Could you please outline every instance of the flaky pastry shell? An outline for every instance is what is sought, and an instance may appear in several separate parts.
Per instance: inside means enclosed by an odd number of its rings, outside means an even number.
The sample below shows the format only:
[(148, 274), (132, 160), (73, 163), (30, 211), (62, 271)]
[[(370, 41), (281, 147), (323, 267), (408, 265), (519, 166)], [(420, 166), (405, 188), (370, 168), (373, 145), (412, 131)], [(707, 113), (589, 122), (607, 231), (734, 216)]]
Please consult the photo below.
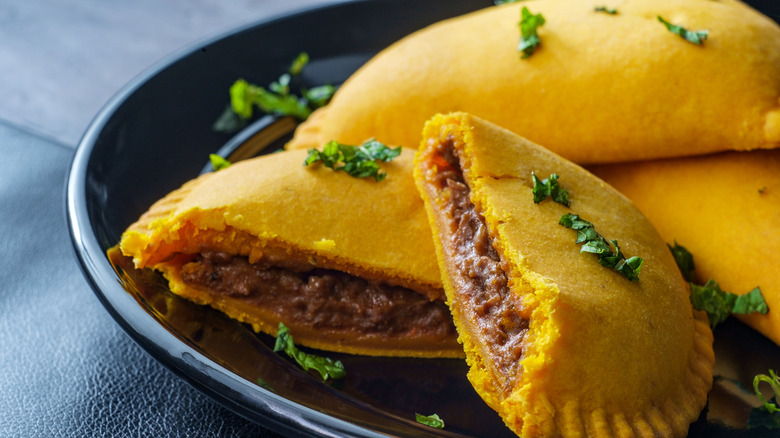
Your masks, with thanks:
[[(780, 146), (780, 27), (772, 20), (737, 0), (623, 0), (607, 4), (618, 11), (614, 15), (594, 10), (605, 3), (599, 0), (531, 0), (493, 7), (437, 23), (400, 40), (374, 57), (343, 84), (330, 102), (299, 127), (288, 149), (316, 147), (332, 139), (355, 145), (372, 136), (388, 144), (416, 147), (420, 140), (419, 127), (437, 112), (466, 111), (517, 133), (577, 163), (601, 163), (693, 155), (725, 150), (747, 150)], [(542, 44), (525, 60), (518, 51), (520, 11), (523, 6), (546, 19), (538, 31)], [(694, 44), (669, 31), (657, 17), (690, 30), (710, 30), (702, 45)]]
[[(137, 267), (158, 269), (164, 273), (173, 292), (196, 302), (213, 306), (233, 318), (252, 325), (255, 330), (275, 335), (280, 320), (289, 327), (297, 343), (317, 348), (350, 353), (430, 357), (459, 357), (463, 355), (445, 305), (429, 227), (412, 178), (413, 150), (406, 150), (392, 162), (381, 164), (387, 175), (386, 180), (358, 179), (318, 165), (304, 166), (305, 151), (281, 152), (236, 163), (225, 169), (198, 177), (159, 201), (123, 234), (120, 247), (125, 255), (132, 256)], [(358, 318), (361, 329), (333, 320), (326, 310), (311, 309), (313, 297), (305, 297), (289, 303), (278, 296), (290, 293), (276, 288), (275, 284), (246, 296), (234, 292), (217, 293), (210, 283), (193, 284), (184, 280), (186, 265), (207, 251), (223, 254), (222, 258), (242, 257), (254, 266), (268, 266), (303, 273), (326, 270), (348, 274), (366, 281), (406, 289), (384, 297), (372, 297), (360, 291), (349, 299), (334, 293), (317, 296), (325, 308), (336, 306), (344, 313)], [(426, 316), (430, 311), (437, 318), (428, 326), (404, 321), (412, 309), (391, 307), (401, 293)], [(363, 314), (375, 304), (392, 308), (389, 316), (378, 311), (364, 318)], [(214, 281), (223, 281), (217, 270)]]
[[(508, 427), (521, 436), (608, 437), (684, 436), (705, 405), (712, 380), (712, 334), (705, 314), (692, 310), (687, 286), (663, 240), (644, 216), (621, 194), (585, 170), (512, 133), (468, 114), (436, 115), (426, 126), (414, 174), (428, 213), (448, 301), (470, 368), (468, 378), (482, 398), (501, 415)], [(442, 160), (453, 149), (469, 191), (467, 196), (486, 228), (508, 286), (503, 296), (480, 295), (481, 282), (472, 289), (464, 286), (480, 267), (461, 262), (455, 238), (460, 220), (447, 211), (456, 191), (451, 179), (443, 183), (439, 177), (453, 166)], [(605, 238), (617, 240), (624, 254), (645, 259), (636, 283), (599, 264), (595, 254), (581, 253), (574, 231), (558, 225), (559, 217), (569, 212), (591, 221)], [(570, 208), (549, 199), (535, 205), (532, 193), (531, 171), (543, 179), (555, 172), (570, 195)], [(528, 324), (512, 337), (489, 341), (497, 326), (511, 327), (507, 321), (518, 315)], [(516, 341), (521, 335), (519, 363), (505, 360), (516, 352), (503, 347)], [(498, 315), (497, 324), (489, 324), (488, 314), (505, 304), (512, 310)]]

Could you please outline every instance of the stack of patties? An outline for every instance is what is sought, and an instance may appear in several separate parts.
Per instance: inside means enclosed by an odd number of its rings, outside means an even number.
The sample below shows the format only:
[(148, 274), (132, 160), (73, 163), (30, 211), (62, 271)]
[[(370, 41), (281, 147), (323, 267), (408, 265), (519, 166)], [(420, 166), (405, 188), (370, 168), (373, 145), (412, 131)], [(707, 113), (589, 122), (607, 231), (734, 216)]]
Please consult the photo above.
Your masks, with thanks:
[[(712, 381), (712, 333), (705, 314), (692, 309), (688, 287), (666, 245), (676, 240), (693, 250), (701, 276), (712, 276), (741, 294), (752, 279), (759, 281), (771, 307), (780, 304), (779, 278), (767, 263), (754, 278), (738, 264), (759, 253), (768, 259), (780, 246), (771, 224), (778, 218), (779, 162), (775, 151), (731, 152), (705, 159), (698, 156), (730, 150), (770, 149), (780, 145), (780, 28), (772, 21), (736, 0), (631, 0), (612, 5), (582, 0), (531, 0), (487, 9), (430, 26), (392, 45), (355, 73), (326, 105), (300, 126), (285, 152), (243, 162), (194, 180), (157, 203), (123, 235), (120, 248), (140, 266), (162, 270), (175, 294), (214, 307), (262, 332), (275, 334), (278, 322), (286, 323), (301, 345), (356, 354), (449, 357), (466, 356), (474, 389), (521, 436), (683, 436), (704, 407)], [(319, 148), (331, 141), (357, 145), (368, 139), (420, 149), (415, 167), (408, 149), (386, 167), (386, 181), (360, 180), (328, 169), (303, 167), (304, 148)], [(541, 13), (534, 53), (518, 53), (519, 21)], [(730, 210), (726, 225), (694, 216), (700, 196), (708, 198), (704, 212)], [(592, 168), (635, 200), (651, 221), (615, 189), (574, 163), (611, 165)], [(750, 320), (776, 341), (780, 339), (780, 318), (768, 323), (759, 316)], [(720, 260), (726, 244), (737, 240), (741, 248)]]
[(280, 321), (286, 325), (300, 345), (355, 354), (427, 357), (455, 357), (463, 355), (445, 303), (428, 223), (412, 178), (412, 151), (408, 150), (383, 167), (387, 176), (384, 181), (357, 178), (319, 166), (304, 167), (305, 151), (281, 152), (233, 164), (228, 168), (198, 177), (159, 201), (123, 234), (120, 247), (123, 254), (133, 257), (137, 268), (152, 268), (163, 272), (175, 294), (220, 310), (231, 317), (252, 325), (255, 330), (275, 335)]
[[(780, 313), (771, 309), (780, 307), (780, 275), (771, 259), (780, 249), (780, 234), (772, 228), (780, 216), (778, 147), (780, 143), (780, 28), (776, 22), (737, 0), (639, 0), (608, 2), (589, 0), (528, 0), (489, 8), (429, 26), (389, 46), (348, 79), (327, 106), (315, 112), (298, 130), (288, 149), (314, 147), (326, 141), (358, 142), (371, 136), (387, 143), (414, 147), (421, 141), (418, 127), (435, 114), (464, 110), (516, 133), (580, 165), (600, 165), (591, 169), (631, 198), (649, 218), (669, 245), (677, 242), (693, 253), (698, 284), (714, 278), (725, 291), (741, 295), (759, 287), (769, 306), (769, 313), (738, 316), (780, 345)], [(523, 24), (534, 29), (539, 43), (530, 55), (518, 51), (518, 43), (529, 41), (521, 36)]]

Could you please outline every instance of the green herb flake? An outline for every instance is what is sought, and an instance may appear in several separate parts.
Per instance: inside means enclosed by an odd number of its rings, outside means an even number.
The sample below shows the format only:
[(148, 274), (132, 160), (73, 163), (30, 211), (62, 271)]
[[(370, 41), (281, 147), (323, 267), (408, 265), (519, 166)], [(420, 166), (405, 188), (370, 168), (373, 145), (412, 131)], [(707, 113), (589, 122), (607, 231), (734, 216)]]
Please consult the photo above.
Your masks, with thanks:
[(417, 413), (415, 413), (416, 420), (417, 422), (434, 428), (441, 429), (445, 427), (444, 421), (436, 414), (434, 414), (427, 416)]
[(768, 187), (764, 186), (758, 190), (759, 195), (760, 194), (764, 194), (767, 188)]
[(305, 100), (309, 102), (310, 107), (318, 108), (323, 106), (329, 102), (336, 90), (336, 87), (329, 85), (324, 85), (308, 89), (302, 89), (302, 93)]
[(230, 87), (231, 106), (234, 112), (244, 119), (252, 118), (254, 105), (259, 107), (263, 112), (287, 116), (292, 116), (301, 120), (305, 119), (310, 115), (312, 110), (308, 106), (308, 102), (291, 94), (281, 94), (280, 83), (275, 83), (276, 92), (267, 90), (262, 87), (250, 84), (243, 79), (239, 79)]
[(494, 3), (496, 5), (500, 5), (518, 2), (524, 0), (495, 0)]
[(288, 71), (292, 75), (300, 75), (304, 67), (308, 64), (310, 59), (308, 53), (302, 51), (296, 58), (292, 63)]
[(323, 380), (332, 379), (340, 379), (346, 377), (346, 371), (341, 361), (335, 361), (329, 358), (318, 356), (300, 351), (294, 344), (293, 337), (288, 328), (281, 321), (278, 326), (278, 330), (275, 345), (273, 351), (275, 352), (284, 351), (288, 356), (292, 358), (306, 371), (312, 369), (319, 372)]
[(713, 328), (727, 319), (730, 314), (740, 314), (757, 313), (766, 314), (768, 311), (768, 307), (759, 288), (755, 288), (748, 293), (743, 295), (738, 295), (728, 292), (722, 290), (717, 282), (710, 278), (706, 284), (702, 286), (691, 283), (691, 301), (694, 308), (705, 311), (708, 315), (710, 323)]
[(231, 105), (233, 112), (246, 120), (252, 116), (253, 109), (249, 83), (243, 79), (239, 79), (231, 86), (229, 90), (231, 101)]
[(689, 282), (693, 281), (693, 272), (695, 267), (692, 254), (684, 247), (680, 245), (675, 241), (673, 246), (668, 244), (667, 245), (670, 250), (671, 251), (675, 261), (682, 274), (684, 279)]
[(534, 52), (537, 47), (541, 44), (541, 40), (537, 33), (537, 29), (545, 24), (545, 18), (540, 14), (532, 14), (525, 5), (521, 11), (521, 18), (519, 25), (521, 36), (520, 41), (518, 45), (517, 50), (523, 53), (522, 58), (524, 59), (530, 57)]
[(560, 186), (558, 182), (559, 177), (556, 173), (551, 174), (549, 178), (540, 181), (533, 171), (531, 175), (533, 186), (532, 192), (534, 199), (534, 203), (539, 203), (550, 197), (556, 202), (565, 206), (570, 206), (570, 202), (568, 193), (566, 189)]
[(695, 309), (705, 311), (707, 314), (712, 328), (723, 322), (732, 314), (741, 314), (758, 313), (765, 314), (769, 311), (768, 306), (758, 286), (746, 294), (739, 295), (723, 291), (715, 280), (710, 279), (703, 285), (693, 284), (693, 272), (695, 268), (693, 256), (687, 249), (675, 241), (673, 246), (667, 244), (684, 278), (690, 285), (690, 301)]
[[(299, 78), (304, 68), (309, 63), (309, 55), (303, 52), (292, 62), (287, 72), (283, 74), (275, 81), (269, 84), (267, 88), (250, 83), (243, 79), (236, 80), (229, 89), (230, 108), (223, 113), (214, 124), (213, 128), (218, 131), (225, 132), (233, 132), (246, 125), (246, 120), (252, 118), (255, 106), (265, 113), (283, 116), (291, 116), (300, 120), (306, 120), (313, 110), (323, 106), (329, 102), (337, 88), (328, 84), (308, 89), (297, 86), (300, 82)], [(293, 92), (299, 90), (300, 97)]]
[(596, 12), (600, 12), (612, 15), (616, 15), (618, 12), (616, 8), (609, 8), (605, 6), (598, 6), (594, 8), (595, 13)]
[(366, 178), (373, 177), (377, 182), (385, 179), (387, 173), (381, 172), (378, 161), (389, 162), (401, 153), (402, 147), (391, 148), (373, 139), (369, 139), (360, 146), (345, 145), (332, 140), (324, 146), (322, 152), (315, 149), (309, 149), (308, 155), (303, 164), (306, 166), (318, 162), (336, 171), (343, 171), (356, 178)]
[(767, 304), (761, 292), (760, 288), (756, 287), (746, 294), (738, 295), (735, 300), (731, 312), (734, 314), (745, 314), (754, 313), (767, 314), (769, 309)]
[(727, 319), (731, 313), (730, 311), (733, 304), (733, 300), (728, 293), (721, 290), (717, 282), (711, 279), (706, 284), (702, 286), (691, 283), (691, 301), (694, 308), (698, 310), (702, 310), (706, 312), (710, 321), (710, 324), (713, 328)]
[(707, 38), (710, 30), (688, 30), (681, 26), (672, 24), (664, 19), (660, 16), (657, 16), (657, 18), (660, 22), (664, 24), (669, 31), (680, 36), (687, 41), (698, 45), (702, 45)]
[(269, 86), (269, 90), (283, 97), (290, 95), (290, 83), (292, 79), (289, 74), (282, 74), (277, 81), (271, 83)]
[[(762, 406), (752, 409), (748, 420), (747, 429), (753, 429), (761, 427), (769, 429), (780, 429), (780, 407), (778, 404), (778, 397), (780, 397), (780, 379), (770, 368), (769, 375), (759, 374), (754, 377), (753, 384), (754, 390), (756, 394), (762, 402)], [(765, 398), (759, 388), (759, 386), (762, 382), (770, 385), (773, 395), (769, 400)]]
[(214, 171), (218, 171), (228, 167), (232, 164), (232, 163), (221, 156), (216, 154), (210, 154), (209, 156), (210, 162), (212, 166)]
[(577, 214), (566, 213), (559, 219), (559, 224), (565, 227), (577, 231), (576, 244), (584, 243), (579, 252), (586, 252), (596, 254), (601, 265), (616, 271), (631, 281), (638, 281), (641, 270), (643, 259), (639, 257), (631, 257), (626, 259), (624, 255), (620, 249), (616, 240), (608, 241), (597, 232), (592, 223), (580, 218)]

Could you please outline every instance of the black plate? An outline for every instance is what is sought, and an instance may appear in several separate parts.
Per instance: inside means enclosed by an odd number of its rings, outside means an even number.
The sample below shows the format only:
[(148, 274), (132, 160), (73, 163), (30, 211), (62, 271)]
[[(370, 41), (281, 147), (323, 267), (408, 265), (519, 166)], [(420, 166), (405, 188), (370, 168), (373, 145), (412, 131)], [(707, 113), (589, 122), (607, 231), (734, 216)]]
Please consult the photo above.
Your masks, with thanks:
[[(107, 251), (117, 243), (123, 230), (155, 201), (202, 171), (208, 155), (231, 143), (231, 136), (214, 131), (211, 126), (227, 105), (227, 88), (239, 77), (264, 85), (279, 77), (298, 53), (306, 50), (312, 59), (303, 79), (305, 84), (339, 83), (372, 55), (404, 35), (435, 21), (492, 5), (488, 0), (379, 0), (343, 3), (266, 20), (196, 46), (150, 69), (123, 89), (98, 115), (79, 144), (69, 176), (67, 192), (68, 219), (74, 246), (88, 280), (106, 308), (131, 337), (157, 359), (199, 389), (236, 412), (281, 433), (326, 436), (513, 436), (494, 413), (481, 401), (465, 379), (466, 366), (462, 360), (392, 359), (326, 354), (342, 360), (349, 372), (346, 380), (327, 384), (271, 351), (272, 340), (207, 308), (196, 306), (171, 294), (158, 275), (133, 269), (121, 256), (108, 260)], [(709, 413), (693, 426), (692, 435), (724, 432), (714, 421), (743, 427), (750, 404), (757, 402), (738, 388), (749, 385), (753, 375), (780, 364), (780, 348), (740, 324), (732, 321), (717, 333), (718, 372), (726, 378), (719, 379), (711, 396)], [(438, 413), (448, 424), (443, 432), (415, 423), (414, 413)], [(752, 3), (777, 19), (780, 8), (769, 1)], [(752, 359), (747, 366), (741, 362), (746, 356)]]

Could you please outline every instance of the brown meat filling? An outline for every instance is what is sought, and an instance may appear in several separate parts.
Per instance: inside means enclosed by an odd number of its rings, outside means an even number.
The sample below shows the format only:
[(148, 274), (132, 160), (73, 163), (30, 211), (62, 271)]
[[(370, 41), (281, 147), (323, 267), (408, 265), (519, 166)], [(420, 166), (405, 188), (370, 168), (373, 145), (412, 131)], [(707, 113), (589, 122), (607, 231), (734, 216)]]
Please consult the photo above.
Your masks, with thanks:
[(439, 190), (447, 188), (450, 195), (443, 207), (450, 222), (448, 233), (453, 253), (449, 257), (455, 265), (460, 279), (455, 283), (465, 286), (456, 292), (464, 315), (474, 321), (482, 337), (475, 342), (484, 343), (491, 356), (486, 365), (492, 369), (494, 378), (501, 382), (505, 393), (511, 389), (522, 371), (520, 362), (524, 354), (524, 341), (529, 325), (529, 321), (520, 317), (515, 306), (520, 304), (519, 297), (511, 297), (503, 262), (492, 244), (484, 218), (476, 210), (469, 198), (470, 190), (466, 184), (452, 138), (439, 144), (435, 152), (438, 171), (430, 182)]
[(182, 267), (182, 278), (186, 283), (204, 287), (214, 292), (239, 298), (250, 304), (270, 310), (281, 317), (285, 323), (306, 325), (318, 329), (394, 337), (429, 335), (444, 338), (456, 336), (448, 309), (443, 302), (430, 302), (424, 296), (405, 288), (375, 283), (341, 272), (321, 269), (301, 272), (249, 263), (246, 257), (211, 251), (205, 251)]

